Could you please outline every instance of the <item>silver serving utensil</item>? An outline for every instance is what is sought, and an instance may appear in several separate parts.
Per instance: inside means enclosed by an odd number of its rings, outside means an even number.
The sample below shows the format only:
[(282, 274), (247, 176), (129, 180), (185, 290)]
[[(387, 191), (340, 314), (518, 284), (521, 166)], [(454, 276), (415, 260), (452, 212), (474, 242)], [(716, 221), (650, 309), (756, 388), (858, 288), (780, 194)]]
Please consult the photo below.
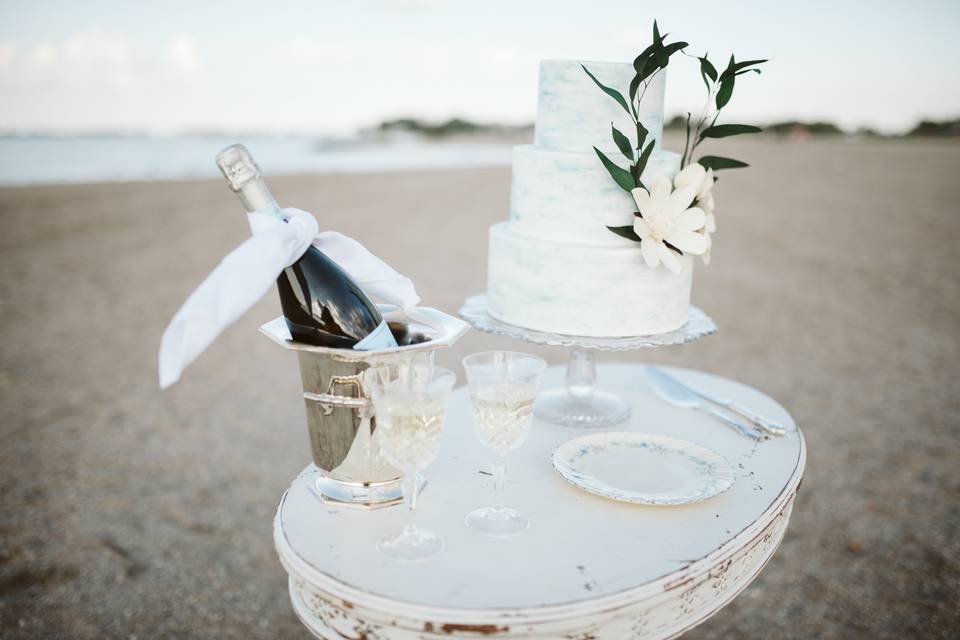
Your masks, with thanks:
[(645, 370), (650, 385), (655, 394), (663, 400), (676, 406), (701, 410), (717, 418), (727, 426), (733, 429), (743, 436), (755, 440), (761, 440), (764, 436), (756, 430), (750, 428), (741, 422), (727, 415), (707, 402), (701, 397), (675, 379), (655, 367), (647, 366)]
[(787, 430), (784, 426), (730, 400), (702, 391), (694, 386), (680, 381), (661, 369), (647, 366), (648, 369), (654, 369), (663, 377), (669, 379), (703, 399), (709, 402), (722, 407), (745, 418), (760, 430), (770, 435), (781, 436), (786, 434)]

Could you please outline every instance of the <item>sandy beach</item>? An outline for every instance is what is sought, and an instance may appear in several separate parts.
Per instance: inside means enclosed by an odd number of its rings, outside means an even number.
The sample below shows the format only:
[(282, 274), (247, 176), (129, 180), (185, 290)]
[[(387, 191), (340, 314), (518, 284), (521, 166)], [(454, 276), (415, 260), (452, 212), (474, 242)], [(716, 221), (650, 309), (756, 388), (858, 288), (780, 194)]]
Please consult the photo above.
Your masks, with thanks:
[[(309, 460), (296, 360), (257, 334), (257, 326), (280, 313), (275, 294), (268, 296), (234, 326), (166, 393), (156, 387), (156, 354), (161, 330), (191, 290), (248, 233), (242, 210), (222, 180), (1, 188), (0, 377), (0, 635), (4, 638), (308, 638), (289, 605), (284, 572), (272, 551), (271, 520), (284, 488)], [(719, 227), (710, 267), (697, 266), (693, 298), (721, 327), (718, 335), (687, 346), (600, 358), (652, 361), (701, 369), (751, 384), (783, 403), (803, 428), (809, 448), (807, 471), (784, 543), (760, 577), (731, 604), (688, 638), (948, 638), (960, 629), (960, 264), (960, 146), (954, 142), (826, 140), (797, 145), (770, 139), (725, 143), (722, 152), (755, 165), (744, 172), (724, 172), (716, 189)], [(270, 177), (278, 201), (314, 212), (322, 225), (352, 235), (415, 280), (425, 303), (454, 313), (466, 295), (484, 290), (488, 226), (509, 215), (509, 168), (374, 174)], [(486, 348), (516, 348), (518, 344), (473, 332), (439, 358), (457, 371), (463, 354)], [(529, 348), (557, 365), (565, 360), (563, 350)]]

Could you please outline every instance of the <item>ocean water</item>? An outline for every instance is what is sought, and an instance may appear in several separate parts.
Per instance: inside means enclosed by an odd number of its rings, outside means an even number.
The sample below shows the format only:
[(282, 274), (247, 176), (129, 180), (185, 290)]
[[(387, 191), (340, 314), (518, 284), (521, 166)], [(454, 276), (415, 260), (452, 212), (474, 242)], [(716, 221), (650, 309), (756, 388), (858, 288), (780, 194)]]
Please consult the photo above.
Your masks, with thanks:
[(213, 157), (224, 147), (237, 142), (247, 145), (266, 175), (275, 174), (356, 172), (491, 166), (509, 166), (512, 148), (509, 144), (469, 142), (430, 142), (411, 137), (385, 141), (349, 140), (334, 140), (305, 137), (253, 137), (189, 136), (162, 138), (140, 137), (0, 137), (0, 185), (44, 184), (209, 178), (219, 176)]

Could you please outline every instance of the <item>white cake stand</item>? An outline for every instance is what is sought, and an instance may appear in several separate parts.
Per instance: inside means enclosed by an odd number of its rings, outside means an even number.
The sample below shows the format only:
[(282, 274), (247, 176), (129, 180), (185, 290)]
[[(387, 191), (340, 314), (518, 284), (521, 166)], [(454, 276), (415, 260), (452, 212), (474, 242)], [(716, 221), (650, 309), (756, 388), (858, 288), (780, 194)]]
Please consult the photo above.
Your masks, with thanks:
[(468, 297), (459, 311), (460, 316), (479, 331), (542, 345), (571, 347), (566, 376), (566, 387), (543, 390), (537, 397), (534, 411), (537, 418), (550, 423), (568, 426), (591, 427), (604, 427), (617, 424), (628, 419), (631, 411), (628, 403), (616, 394), (596, 389), (594, 350), (627, 350), (683, 344), (716, 333), (716, 324), (703, 310), (691, 305), (687, 324), (678, 329), (664, 334), (610, 338), (601, 338), (556, 334), (528, 329), (501, 322), (489, 315), (485, 293)]

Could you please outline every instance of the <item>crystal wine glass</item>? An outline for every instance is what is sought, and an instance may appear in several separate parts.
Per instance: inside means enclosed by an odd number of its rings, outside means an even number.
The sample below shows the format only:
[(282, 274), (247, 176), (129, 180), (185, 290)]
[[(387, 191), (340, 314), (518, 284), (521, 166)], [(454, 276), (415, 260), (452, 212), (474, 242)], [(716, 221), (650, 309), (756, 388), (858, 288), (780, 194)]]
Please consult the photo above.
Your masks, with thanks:
[(416, 526), (414, 517), (417, 499), (417, 473), (430, 464), (438, 453), (446, 412), (446, 403), (455, 381), (455, 375), (452, 371), (427, 364), (407, 361), (392, 363), (382, 363), (370, 367), (364, 374), (364, 386), (373, 402), (381, 451), (392, 465), (403, 471), (403, 496), (409, 511), (409, 521), (400, 531), (385, 538), (378, 543), (377, 549), (394, 560), (405, 562), (420, 562), (435, 556), (444, 546), (443, 538), (435, 533)]
[(491, 467), (495, 493), (494, 505), (477, 509), (467, 514), (466, 525), (483, 534), (496, 537), (507, 537), (522, 533), (529, 525), (529, 521), (522, 513), (504, 505), (502, 496), (505, 482), (507, 453), (521, 446), (528, 436), (533, 420), (533, 407), (539, 379), (547, 364), (539, 357), (523, 353), (507, 351), (492, 351), (473, 354), (463, 360), (469, 386), (472, 406), (472, 419), (475, 431), (482, 445), (495, 453)]

